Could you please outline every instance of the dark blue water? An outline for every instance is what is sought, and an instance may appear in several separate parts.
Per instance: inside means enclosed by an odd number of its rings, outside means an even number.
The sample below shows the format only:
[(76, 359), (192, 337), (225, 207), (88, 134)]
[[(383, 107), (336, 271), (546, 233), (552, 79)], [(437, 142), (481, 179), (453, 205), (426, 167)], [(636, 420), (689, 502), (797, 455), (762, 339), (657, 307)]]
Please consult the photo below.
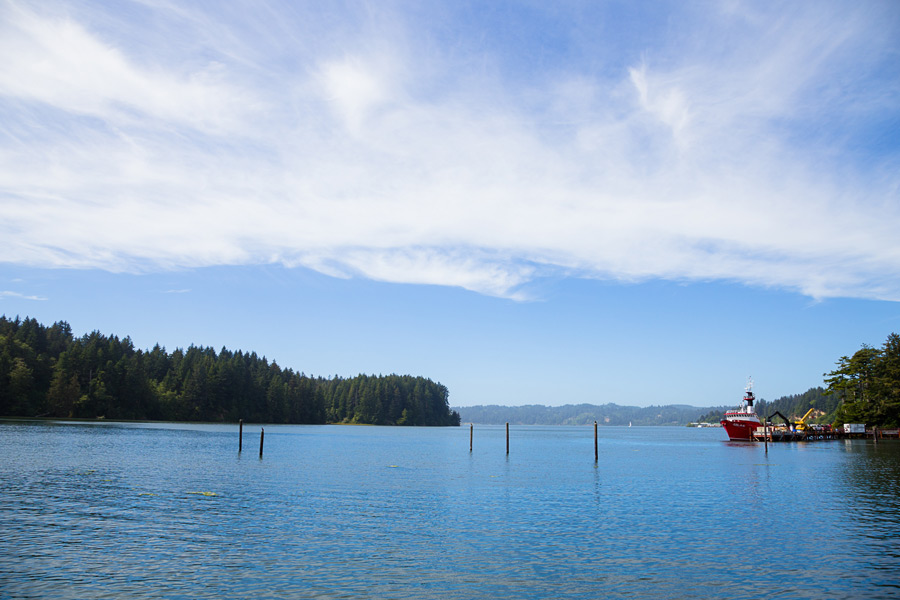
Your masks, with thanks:
[(740, 598), (900, 598), (900, 446), (897, 442), (839, 441), (762, 446), (724, 442), (722, 429), (654, 428), (600, 428), (600, 463), (594, 464), (593, 427), (512, 427), (509, 457), (502, 427), (475, 426), (474, 451), (469, 453), (469, 427), (438, 429), (314, 426), (266, 426), (264, 458), (259, 458), (259, 426), (245, 426), (243, 454), (237, 454), (237, 426), (153, 424), (0, 423), (0, 597), (5, 598)]

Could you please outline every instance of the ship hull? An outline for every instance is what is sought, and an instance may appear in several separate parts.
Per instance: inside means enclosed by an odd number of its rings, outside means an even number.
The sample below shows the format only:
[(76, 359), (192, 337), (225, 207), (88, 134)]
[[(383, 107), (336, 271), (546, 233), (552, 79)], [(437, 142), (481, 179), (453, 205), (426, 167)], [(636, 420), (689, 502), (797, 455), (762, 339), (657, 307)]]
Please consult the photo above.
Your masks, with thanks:
[(730, 440), (735, 441), (748, 441), (752, 440), (753, 431), (762, 425), (757, 421), (738, 419), (727, 420), (721, 420), (721, 424), (724, 428)]

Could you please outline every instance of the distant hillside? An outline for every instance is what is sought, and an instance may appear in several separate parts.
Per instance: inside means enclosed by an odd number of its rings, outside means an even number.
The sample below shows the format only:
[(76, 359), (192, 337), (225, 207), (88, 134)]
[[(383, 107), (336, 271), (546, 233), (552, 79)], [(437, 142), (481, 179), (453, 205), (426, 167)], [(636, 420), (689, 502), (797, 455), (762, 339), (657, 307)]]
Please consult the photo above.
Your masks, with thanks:
[[(610, 403), (603, 405), (580, 404), (555, 407), (539, 405), (514, 406), (484, 405), (454, 408), (463, 423), (538, 425), (579, 425), (592, 424), (595, 420), (601, 425), (615, 426), (684, 425), (693, 422), (705, 422), (718, 423), (724, 416), (724, 412), (733, 408), (737, 405), (713, 407), (696, 407), (680, 405), (642, 407), (622, 406)], [(763, 417), (771, 416), (777, 411), (791, 420), (797, 420), (811, 408), (816, 409), (807, 421), (811, 423), (832, 423), (840, 406), (840, 398), (835, 394), (827, 394), (824, 388), (816, 387), (800, 394), (784, 396), (770, 402), (759, 398), (755, 405), (757, 413)]]
[(482, 424), (502, 424), (507, 423), (525, 425), (581, 425), (590, 424), (596, 421), (601, 425), (612, 426), (684, 425), (698, 420), (699, 415), (711, 409), (680, 405), (641, 407), (620, 406), (611, 403), (604, 405), (579, 404), (554, 407), (538, 405), (515, 406), (483, 405), (453, 408), (459, 413), (461, 421)]

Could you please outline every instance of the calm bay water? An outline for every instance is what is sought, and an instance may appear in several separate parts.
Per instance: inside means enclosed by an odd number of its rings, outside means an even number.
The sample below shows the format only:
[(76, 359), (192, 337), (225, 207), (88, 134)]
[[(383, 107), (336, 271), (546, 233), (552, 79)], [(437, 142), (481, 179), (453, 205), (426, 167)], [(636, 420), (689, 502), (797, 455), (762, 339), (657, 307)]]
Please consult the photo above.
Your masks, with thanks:
[(264, 458), (259, 459), (259, 426), (244, 426), (244, 453), (237, 454), (237, 426), (170, 424), (61, 423), (0, 421), (0, 597), (5, 598), (708, 598), (900, 598), (900, 442), (840, 441), (763, 446), (725, 442), (722, 429), (654, 428), (600, 428), (600, 463), (594, 464), (593, 427), (512, 427), (510, 455), (506, 456), (504, 428), (476, 425), (473, 452), (469, 453), (469, 427), (430, 429), (322, 426), (266, 426)]

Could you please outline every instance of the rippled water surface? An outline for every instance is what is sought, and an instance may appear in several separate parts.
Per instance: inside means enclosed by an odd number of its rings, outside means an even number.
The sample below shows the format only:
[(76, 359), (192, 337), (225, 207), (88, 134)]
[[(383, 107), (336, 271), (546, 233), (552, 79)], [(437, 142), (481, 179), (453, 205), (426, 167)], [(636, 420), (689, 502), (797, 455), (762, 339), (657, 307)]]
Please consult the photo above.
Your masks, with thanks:
[(264, 456), (259, 458), (259, 426), (244, 426), (243, 453), (238, 453), (238, 426), (167, 424), (60, 423), (0, 421), (0, 596), (4, 598), (760, 598), (900, 598), (900, 442), (863, 440), (770, 445), (768, 455), (760, 445), (725, 443), (722, 429), (654, 428), (600, 428), (599, 462), (594, 464), (593, 427), (512, 427), (508, 457), (503, 427), (475, 426), (473, 452), (469, 452), (469, 427), (432, 429), (322, 426), (266, 426)]

